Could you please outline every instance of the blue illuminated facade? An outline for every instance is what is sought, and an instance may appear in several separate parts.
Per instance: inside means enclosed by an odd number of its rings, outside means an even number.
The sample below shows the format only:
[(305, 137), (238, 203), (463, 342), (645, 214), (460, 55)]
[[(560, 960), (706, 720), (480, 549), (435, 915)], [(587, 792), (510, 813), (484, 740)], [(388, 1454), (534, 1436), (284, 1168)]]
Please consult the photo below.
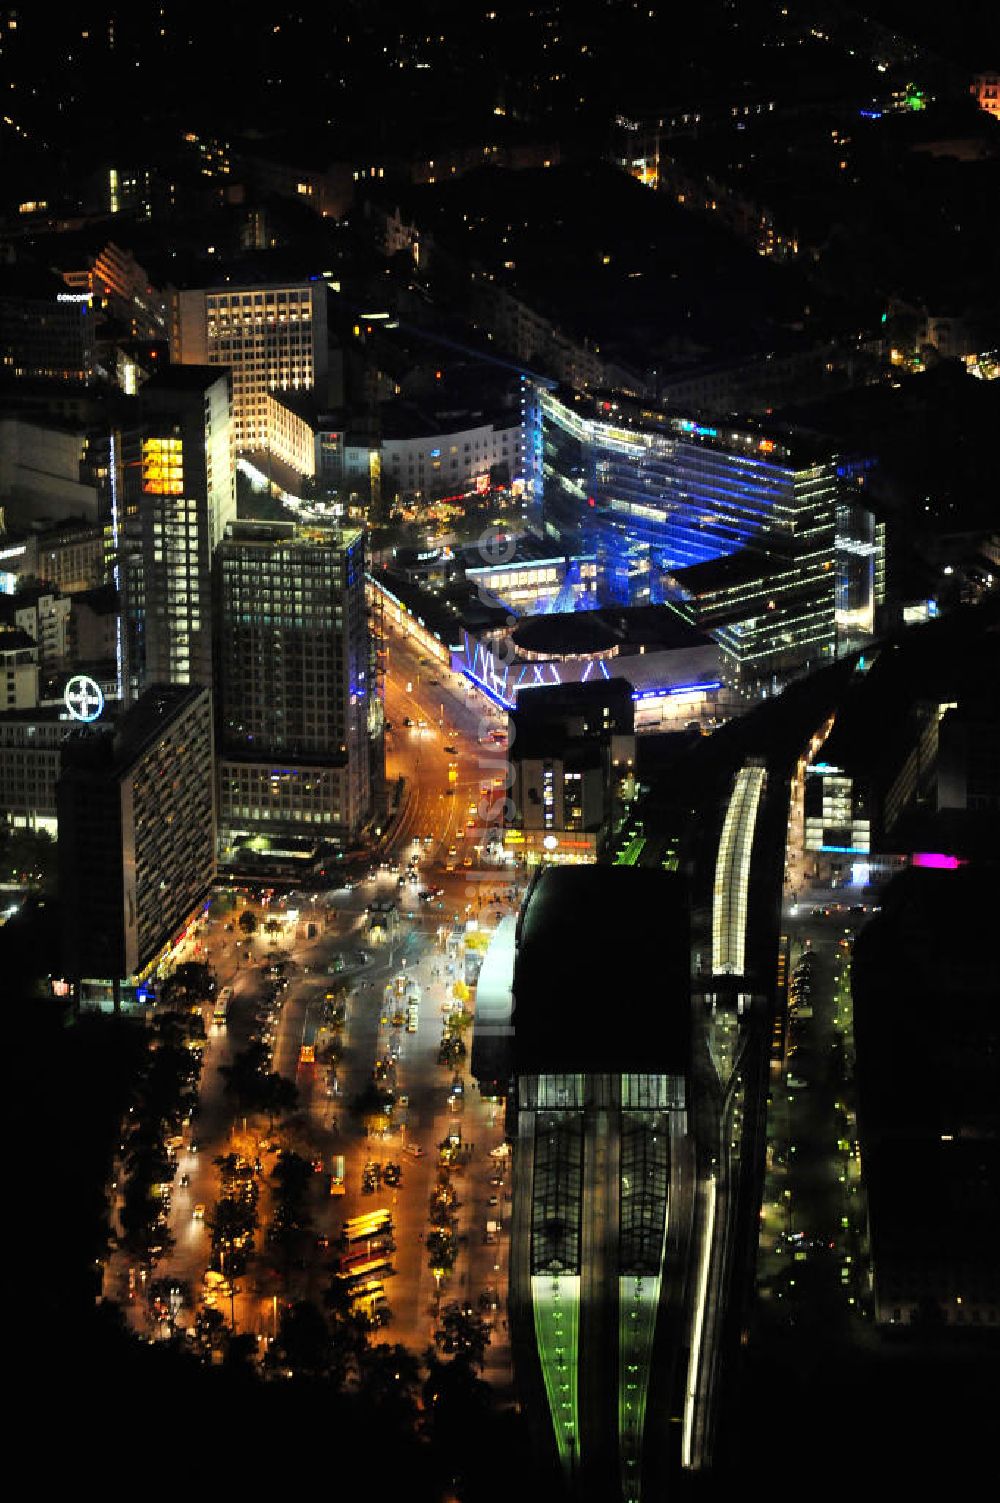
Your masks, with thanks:
[(808, 441), (791, 444), (760, 432), (676, 417), (615, 400), (606, 401), (540, 388), (534, 390), (528, 425), (535, 437), (527, 449), (538, 457), (531, 483), (545, 531), (563, 546), (597, 558), (596, 604), (622, 606), (670, 604), (692, 625), (710, 633), (725, 651), (736, 676), (762, 681), (819, 664), (870, 640), (882, 581), (882, 533), (855, 490), (857, 463), (848, 474), (833, 455), (817, 451)]
[(767, 541), (790, 540), (832, 525), (837, 479), (833, 464), (796, 464), (789, 450), (771, 438), (651, 412), (626, 416), (611, 406), (538, 388), (529, 414), (535, 440), (527, 446), (537, 457), (534, 487), (548, 534), (600, 557), (601, 603), (654, 604), (668, 598), (664, 574), (723, 557)]

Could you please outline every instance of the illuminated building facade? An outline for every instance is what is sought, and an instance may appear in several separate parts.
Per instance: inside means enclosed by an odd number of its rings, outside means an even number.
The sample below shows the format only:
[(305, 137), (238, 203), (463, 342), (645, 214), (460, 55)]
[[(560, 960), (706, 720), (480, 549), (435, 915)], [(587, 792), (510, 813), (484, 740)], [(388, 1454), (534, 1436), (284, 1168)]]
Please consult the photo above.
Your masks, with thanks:
[(64, 974), (77, 985), (79, 999), (122, 1001), (124, 984), (138, 978), (177, 935), (206, 896), (215, 874), (215, 789), (212, 704), (209, 690), (196, 687), (154, 686), (112, 728), (85, 727), (62, 741), (62, 771), (57, 790), (59, 881)]
[(749, 430), (737, 430), (610, 402), (596, 402), (539, 388), (533, 394), (537, 462), (533, 482), (547, 532), (597, 558), (597, 595), (602, 604), (674, 604), (686, 620), (715, 636), (736, 678), (761, 680), (828, 660), (871, 637), (881, 581), (882, 533), (869, 510), (851, 496), (833, 458), (801, 443), (796, 445)]
[(491, 483), (491, 476), (499, 476), (505, 485), (523, 477), (523, 443), (520, 421), (503, 423), (483, 423), (454, 431), (409, 436), (385, 434), (382, 441), (381, 458), (383, 482), (389, 493), (398, 497), (458, 495), (474, 490), (486, 491)]
[(0, 712), (0, 807), (11, 824), (31, 829), (42, 829), (54, 837), (57, 830), (57, 788), (61, 765), (60, 758), (61, 745), (72, 727), (63, 708), (34, 709)]
[(465, 571), (466, 578), (496, 596), (519, 614), (586, 609), (597, 603), (597, 566), (595, 557), (556, 557), (551, 548), (538, 547), (530, 550), (522, 538), (505, 549), (495, 548), (498, 558), (489, 562), (474, 561)]
[(148, 380), (140, 394), (141, 426), (123, 438), (123, 515), (112, 522), (128, 540), (129, 556), (124, 573), (129, 635), (129, 693), (152, 683), (213, 685), (212, 555), (236, 512), (231, 386), (228, 373), (207, 366), (171, 367)]
[(529, 863), (576, 864), (594, 862), (620, 827), (634, 790), (635, 745), (632, 688), (624, 679), (599, 680), (591, 683), (539, 688), (522, 696), (510, 718), (509, 757), (514, 776), (510, 797), (513, 811), (503, 839), (507, 849)]
[(636, 551), (630, 601), (657, 600), (657, 570), (678, 569), (733, 553), (763, 538), (790, 535), (807, 521), (800, 514), (818, 501), (817, 489), (832, 499), (836, 482), (823, 465), (799, 466), (780, 441), (753, 431), (738, 431), (654, 412), (536, 388), (530, 405), (539, 436), (540, 472), (532, 476), (547, 533), (563, 540), (596, 541), (608, 557), (606, 590), (615, 595), (614, 568), (625, 543)]
[(232, 370), (234, 437), (238, 452), (266, 451), (271, 446), (269, 392), (309, 392), (323, 383), (328, 368), (327, 293), (323, 280), (264, 284), (226, 284), (217, 288), (173, 290), (169, 310), (171, 358), (174, 362), (227, 366)]
[(312, 478), (316, 473), (316, 432), (313, 424), (288, 403), (269, 391), (266, 398), (267, 428), (271, 453), (301, 476)]
[(62, 530), (56, 529), (33, 540), (32, 554), (36, 562), (32, 573), (64, 594), (91, 589), (99, 585), (104, 577), (104, 541), (102, 528), (75, 526)]
[(907, 809), (932, 791), (937, 773), (940, 725), (953, 704), (919, 700), (894, 706), (891, 718), (879, 737), (873, 738), (847, 714), (837, 721), (818, 758), (808, 767), (805, 786), (805, 848), (812, 852), (865, 856), (874, 851), (886, 852), (886, 844)]
[(991, 72), (977, 75), (970, 85), (970, 91), (977, 102), (979, 107), (996, 118), (1000, 120), (1000, 72)]
[(371, 694), (363, 535), (358, 529), (341, 531), (284, 524), (236, 523), (218, 551), (216, 589), (219, 630), (217, 659), (220, 749), (220, 817), (224, 842), (230, 846), (259, 837), (303, 837), (349, 845), (371, 813), (372, 775), (368, 720)]

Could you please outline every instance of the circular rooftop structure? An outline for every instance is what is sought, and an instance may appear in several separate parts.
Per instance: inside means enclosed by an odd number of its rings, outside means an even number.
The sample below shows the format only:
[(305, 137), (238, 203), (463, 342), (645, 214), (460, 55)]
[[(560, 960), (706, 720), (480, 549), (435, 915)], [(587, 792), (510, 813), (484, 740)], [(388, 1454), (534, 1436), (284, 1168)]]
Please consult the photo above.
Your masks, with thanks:
[(619, 646), (619, 639), (609, 625), (594, 612), (582, 612), (525, 617), (517, 623), (512, 632), (513, 642), (522, 656), (547, 659), (578, 658), (613, 654)]

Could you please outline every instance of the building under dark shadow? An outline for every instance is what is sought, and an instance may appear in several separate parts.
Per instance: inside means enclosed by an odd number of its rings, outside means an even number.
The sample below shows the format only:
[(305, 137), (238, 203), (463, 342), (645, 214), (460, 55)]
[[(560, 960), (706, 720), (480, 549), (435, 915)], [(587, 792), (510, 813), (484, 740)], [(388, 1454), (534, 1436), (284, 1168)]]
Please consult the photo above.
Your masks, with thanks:
[(647, 1484), (666, 1473), (677, 1427), (671, 1424), (694, 1199), (694, 1156), (687, 1114), (690, 1013), (688, 916), (684, 881), (674, 873), (590, 866), (542, 869), (528, 893), (514, 936), (510, 1023), (505, 1029), (500, 986), (486, 1019), (492, 1031), (477, 1055), (497, 1078), (509, 1067), (514, 1157), (509, 1304), (514, 1363), (550, 1492), (560, 1486), (569, 1497), (634, 1500), (649, 1493)]

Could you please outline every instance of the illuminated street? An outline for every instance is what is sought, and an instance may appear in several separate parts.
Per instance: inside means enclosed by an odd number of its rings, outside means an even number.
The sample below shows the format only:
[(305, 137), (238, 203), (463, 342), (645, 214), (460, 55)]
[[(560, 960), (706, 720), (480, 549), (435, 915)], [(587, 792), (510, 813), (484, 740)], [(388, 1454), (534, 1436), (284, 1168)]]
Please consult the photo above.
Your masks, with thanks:
[[(230, 1302), (225, 1287), (216, 1302), (238, 1329), (272, 1337), (277, 1309), (293, 1298), (319, 1299), (328, 1283), (340, 1227), (349, 1217), (384, 1206), (392, 1212), (396, 1248), (393, 1277), (385, 1282), (392, 1321), (372, 1339), (402, 1342), (419, 1354), (432, 1342), (438, 1301), (488, 1298), (494, 1328), (485, 1375), (502, 1389), (511, 1381), (505, 1327), (507, 1239), (485, 1241), (488, 1221), (507, 1225), (509, 1178), (497, 1185), (498, 1163), (489, 1153), (503, 1142), (502, 1111), (481, 1100), (470, 1077), (458, 1112), (449, 1104), (452, 1073), (436, 1063), (443, 1013), (461, 969), (461, 934), (468, 917), (490, 926), (510, 908), (510, 874), (479, 866), (480, 823), (471, 810), (482, 788), (501, 775), (502, 759), (479, 739), (504, 722), (459, 678), (429, 684), (439, 674), (421, 664), (411, 644), (395, 636), (386, 688), (389, 776), (406, 780), (401, 812), (382, 853), (382, 870), (350, 891), (301, 893), (248, 904), (261, 923), (277, 918), (279, 933), (242, 939), (231, 920), (212, 918), (202, 923), (185, 952), (212, 964), (220, 987), (234, 987), (229, 1021), (220, 1028), (205, 1008), (208, 1037), (197, 1116), (179, 1156), (169, 1223), (176, 1245), (162, 1261), (159, 1276), (177, 1278), (197, 1293), (210, 1262), (209, 1218), (218, 1193), (217, 1156), (235, 1150), (262, 1163), (262, 1191), (255, 1253)], [(259, 969), (269, 954), (293, 962), (273, 1045), (273, 1068), (297, 1084), (299, 1107), (275, 1134), (261, 1118), (241, 1118), (226, 1090), (223, 1070), (247, 1043), (266, 990)], [(280, 1270), (266, 1243), (271, 1207), (268, 1179), (278, 1142), (323, 1162), (312, 1199), (314, 1247), (303, 1268)], [(426, 1257), (427, 1206), (437, 1167), (437, 1146), (457, 1127), (470, 1151), (457, 1176), (459, 1261), (437, 1286)], [(332, 1094), (324, 1067), (298, 1062), (307, 1020), (318, 1017), (336, 956), (343, 956), (350, 988), (344, 1057)], [(390, 1045), (399, 1050), (394, 1081), (397, 1096), (408, 1097), (403, 1124), (382, 1138), (369, 1136), (352, 1105)], [(391, 1026), (384, 990), (401, 973), (419, 983), (423, 993), (418, 1030), (412, 1035)], [(362, 1168), (367, 1160), (402, 1163), (400, 1187), (361, 1195)], [(369, 934), (366, 907), (378, 899), (398, 904), (398, 930), (385, 942)], [(325, 1194), (332, 1157), (339, 1152), (346, 1161), (344, 1197)], [(412, 853), (419, 859), (417, 883), (397, 879)], [(129, 1278), (127, 1261), (118, 1258), (113, 1277), (127, 1295)], [(422, 903), (416, 893), (429, 884), (443, 889), (442, 898)], [(134, 1298), (129, 1306), (142, 1329), (144, 1302)], [(321, 931), (311, 942), (303, 937), (307, 920)], [(363, 948), (370, 959), (358, 967), (355, 956)]]

